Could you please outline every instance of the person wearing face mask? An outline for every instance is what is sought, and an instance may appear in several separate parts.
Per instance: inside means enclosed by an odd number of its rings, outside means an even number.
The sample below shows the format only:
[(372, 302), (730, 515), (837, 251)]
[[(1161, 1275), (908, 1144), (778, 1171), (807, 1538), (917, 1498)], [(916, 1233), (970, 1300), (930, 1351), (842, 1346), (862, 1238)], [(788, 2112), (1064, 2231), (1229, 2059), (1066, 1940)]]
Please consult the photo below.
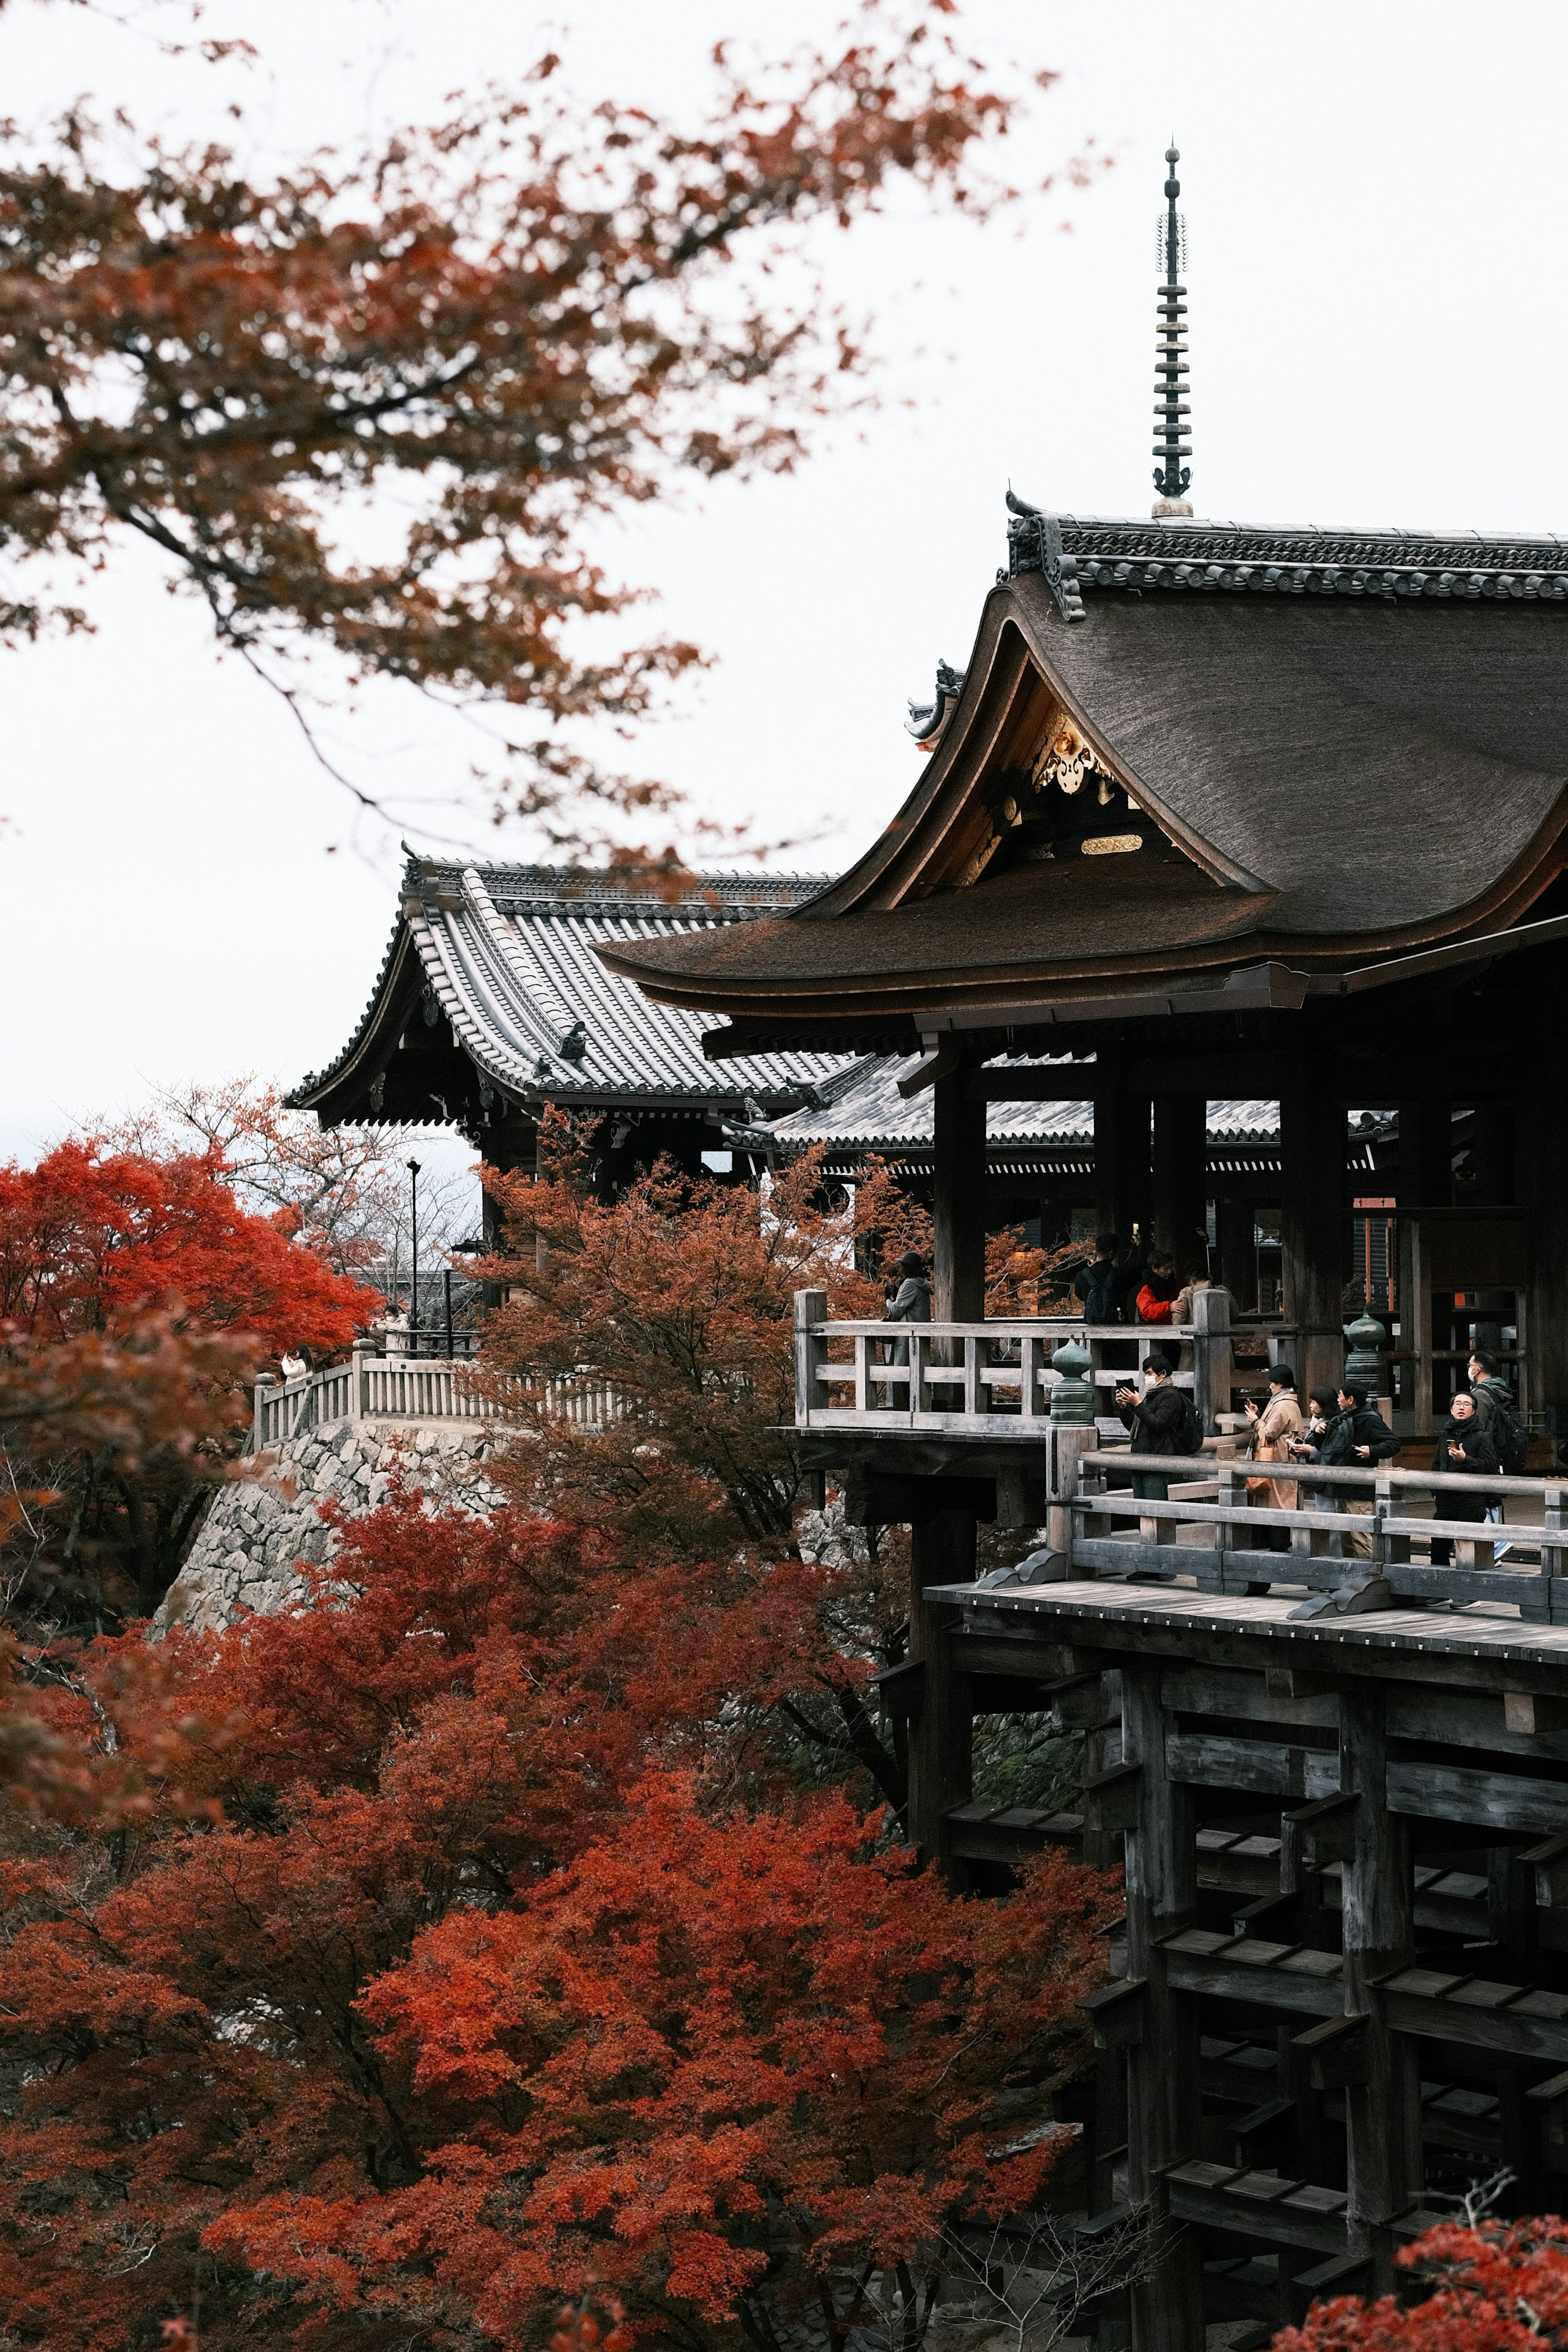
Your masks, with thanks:
[[(1330, 1467), (1370, 1469), (1378, 1462), (1391, 1458), (1396, 1449), (1394, 1436), (1362, 1384), (1347, 1382), (1337, 1391), (1313, 1390), (1312, 1402), (1332, 1395), (1336, 1411), (1320, 1437), (1291, 1446), (1292, 1455)], [(1341, 1511), (1354, 1517), (1371, 1517), (1375, 1507), (1370, 1492), (1345, 1494), (1340, 1503)], [(1371, 1559), (1373, 1550), (1371, 1533), (1347, 1533), (1348, 1549), (1358, 1557)]]
[[(1432, 1465), (1435, 1472), (1495, 1475), (1500, 1468), (1496, 1445), (1477, 1412), (1475, 1400), (1469, 1391), (1460, 1391), (1453, 1400), (1447, 1426), (1438, 1433)], [(1490, 1499), (1484, 1492), (1469, 1493), (1453, 1489), (1437, 1490), (1435, 1517), (1484, 1525)], [(1453, 1545), (1448, 1538), (1434, 1538), (1430, 1555), (1434, 1566), (1452, 1565)], [(1494, 1565), (1494, 1547), (1488, 1545), (1477, 1550), (1477, 1566), (1487, 1567)]]

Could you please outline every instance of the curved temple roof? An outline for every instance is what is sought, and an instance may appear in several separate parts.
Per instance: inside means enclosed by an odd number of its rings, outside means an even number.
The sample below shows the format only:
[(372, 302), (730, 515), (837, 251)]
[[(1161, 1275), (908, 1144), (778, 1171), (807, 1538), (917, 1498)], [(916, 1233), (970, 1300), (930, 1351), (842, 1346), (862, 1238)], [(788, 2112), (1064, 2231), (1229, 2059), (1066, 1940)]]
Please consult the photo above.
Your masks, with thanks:
[(523, 866), (462, 866), (411, 859), (397, 925), (371, 999), (352, 1038), (327, 1069), (306, 1078), (288, 1099), (329, 1119), (382, 1116), (379, 1087), (412, 1020), (415, 1038), (443, 1021), (487, 1094), (530, 1107), (549, 1103), (664, 1108), (712, 1105), (716, 1098), (798, 1097), (841, 1066), (837, 1056), (763, 1053), (736, 1061), (721, 1076), (704, 1057), (699, 1015), (651, 1004), (634, 985), (607, 970), (596, 950), (611, 943), (642, 944), (743, 923), (819, 895), (826, 877), (703, 876), (695, 891), (671, 904), (651, 884), (639, 888), (598, 877)]
[[(906, 1099), (899, 1093), (899, 1081), (916, 1070), (921, 1056), (867, 1058), (840, 1072), (818, 1089), (818, 1100), (771, 1122), (772, 1136), (785, 1149), (804, 1149), (817, 1144), (860, 1151), (908, 1150), (929, 1153), (935, 1143), (935, 1096), (929, 1087)], [(1075, 1144), (1092, 1149), (1094, 1129), (1092, 1100), (1063, 1098), (1059, 1100), (992, 1101), (987, 1105), (987, 1137), (990, 1146)], [(1207, 1135), (1213, 1142), (1278, 1143), (1280, 1120), (1277, 1101), (1217, 1100), (1207, 1105)], [(1083, 1064), (1067, 1065), (1082, 1082)], [(1026, 1065), (1032, 1076), (1043, 1065), (1033, 1060)]]
[(1089, 1017), (1090, 1009), (1151, 1013), (1218, 996), (1240, 971), (1283, 961), (1303, 992), (1366, 984), (1374, 960), (1448, 945), (1513, 926), (1564, 865), (1568, 837), (1568, 544), (1376, 533), (1263, 532), (1207, 523), (1085, 521), (1046, 516), (1014, 500), (1008, 571), (988, 599), (963, 684), (917, 788), (859, 864), (809, 903), (741, 929), (607, 946), (604, 961), (663, 1001), (760, 1024), (905, 1018), (917, 1029), (956, 1020)]

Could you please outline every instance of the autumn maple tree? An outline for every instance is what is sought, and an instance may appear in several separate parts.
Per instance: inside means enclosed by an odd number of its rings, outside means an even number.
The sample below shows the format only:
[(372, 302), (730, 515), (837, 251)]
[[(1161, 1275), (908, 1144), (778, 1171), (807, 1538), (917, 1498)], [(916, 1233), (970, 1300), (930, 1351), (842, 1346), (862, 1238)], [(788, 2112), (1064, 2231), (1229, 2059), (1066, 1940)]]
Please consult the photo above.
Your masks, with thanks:
[(0, 1527), (0, 1561), (23, 1612), (99, 1626), (152, 1610), (176, 1571), (188, 1536), (249, 1412), (246, 1381), (282, 1348), (303, 1342), (326, 1353), (347, 1346), (379, 1302), (235, 1199), (215, 1150), (153, 1157), (80, 1137), (61, 1144), (33, 1167), (0, 1166), (0, 1398), (15, 1396), (5, 1437), (5, 1524)]
[(0, 2016), (0, 2294), (18, 2341), (104, 2352), (155, 2341), (159, 2321), (188, 2311), (197, 2281), (207, 2352), (278, 2334), (326, 2346), (544, 2344), (565, 2296), (612, 2293), (639, 2342), (718, 2343), (740, 2323), (760, 2341), (805, 2302), (849, 2316), (864, 2273), (1038, 2194), (1058, 2146), (1052, 2092), (1082, 2049), (1075, 2001), (1098, 1975), (1113, 1886), (1060, 1855), (1044, 1857), (1005, 1904), (956, 1898), (840, 1791), (803, 1794), (758, 1751), (745, 1713), (715, 1703), (745, 1660), (714, 1661), (724, 1594), (704, 1580), (684, 1614), (677, 1577), (632, 1586), (593, 1534), (506, 1506), (485, 1520), (402, 1493), (344, 1528), (313, 1608), (164, 1647), (162, 1692), (137, 1687), (143, 1646), (128, 1636), (90, 1649), (78, 1686), (34, 1696), (47, 1737), (138, 1757), (141, 1779), (110, 1829), (34, 1804), (13, 1813), (4, 1854), (6, 2000)]
[[(50, 142), (6, 125), (0, 141), (0, 546), (14, 569), (0, 616), (12, 636), (34, 634), (51, 615), (41, 576), (62, 558), (95, 565), (128, 538), (144, 541), (206, 605), (217, 637), (305, 709), (301, 648), (329, 648), (349, 676), (394, 677), (459, 706), (491, 705), (518, 772), (500, 794), (579, 845), (585, 793), (625, 813), (661, 805), (659, 788), (600, 772), (553, 730), (584, 717), (634, 721), (699, 655), (688, 643), (627, 636), (617, 624), (642, 593), (610, 577), (590, 551), (601, 521), (693, 480), (796, 462), (813, 424), (857, 387), (862, 351), (817, 284), (809, 243), (819, 226), (854, 224), (899, 186), (977, 212), (1007, 194), (986, 158), (1040, 77), (984, 68), (958, 45), (953, 0), (862, 0), (831, 45), (747, 63), (722, 45), (685, 121), (571, 89), (560, 58), (547, 53), (507, 91), (489, 89), (362, 152), (316, 155), (267, 178), (249, 176), (232, 151), (135, 142), (123, 122), (104, 135), (78, 110)], [(356, 517), (370, 499), (392, 543), (379, 560), (356, 552)]]

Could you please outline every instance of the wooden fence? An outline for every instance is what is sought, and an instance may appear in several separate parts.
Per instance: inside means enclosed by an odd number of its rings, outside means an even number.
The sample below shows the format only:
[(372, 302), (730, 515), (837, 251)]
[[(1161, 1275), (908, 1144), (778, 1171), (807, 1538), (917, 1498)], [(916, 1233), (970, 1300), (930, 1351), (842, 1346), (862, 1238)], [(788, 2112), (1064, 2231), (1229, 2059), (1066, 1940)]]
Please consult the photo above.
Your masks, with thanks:
[[(507, 1405), (476, 1391), (474, 1364), (465, 1359), (436, 1360), (402, 1355), (380, 1357), (357, 1347), (350, 1362), (284, 1382), (262, 1380), (255, 1390), (252, 1448), (258, 1453), (312, 1429), (344, 1423), (406, 1426), (507, 1420)], [(580, 1427), (598, 1427), (625, 1415), (628, 1403), (601, 1375), (587, 1370), (549, 1381), (543, 1390), (549, 1416)]]
[(1191, 1391), (1204, 1426), (1230, 1409), (1233, 1370), (1228, 1294), (1220, 1289), (1197, 1295), (1193, 1324), (1096, 1327), (1066, 1318), (1001, 1318), (977, 1323), (936, 1322), (890, 1325), (886, 1320), (829, 1321), (824, 1291), (812, 1289), (795, 1294), (797, 1428), (805, 1431), (851, 1430), (929, 1431), (958, 1435), (1018, 1439), (1046, 1428), (1057, 1374), (1050, 1363), (1052, 1353), (1070, 1339), (1087, 1348), (1098, 1410), (1110, 1413), (1118, 1386), (1144, 1387), (1138, 1366), (1149, 1353), (1176, 1353), (1176, 1384)]
[[(1514, 1603), (1523, 1619), (1568, 1623), (1568, 1477), (1479, 1476), (1406, 1470), (1301, 1467), (1296, 1510), (1255, 1507), (1245, 1490), (1248, 1475), (1292, 1476), (1290, 1465), (1162, 1457), (1090, 1448), (1062, 1462), (1072, 1489), (1059, 1498), (1071, 1526), (1060, 1572), (1070, 1577), (1192, 1577), (1199, 1592), (1256, 1594), (1276, 1584), (1332, 1592), (1357, 1574), (1385, 1582), (1392, 1599)], [(1511, 1509), (1513, 1516), (1493, 1524), (1440, 1517), (1442, 1503), (1461, 1498)], [(1169, 1482), (1165, 1500), (1137, 1496), (1119, 1481), (1151, 1474)], [(1413, 1556), (1437, 1539), (1450, 1542), (1457, 1565), (1446, 1567)], [(1260, 1539), (1272, 1530), (1284, 1533), (1288, 1549), (1266, 1549)], [(1509, 1546), (1508, 1564), (1491, 1565), (1495, 1546)], [(1358, 1536), (1367, 1548), (1358, 1558), (1354, 1547)]]

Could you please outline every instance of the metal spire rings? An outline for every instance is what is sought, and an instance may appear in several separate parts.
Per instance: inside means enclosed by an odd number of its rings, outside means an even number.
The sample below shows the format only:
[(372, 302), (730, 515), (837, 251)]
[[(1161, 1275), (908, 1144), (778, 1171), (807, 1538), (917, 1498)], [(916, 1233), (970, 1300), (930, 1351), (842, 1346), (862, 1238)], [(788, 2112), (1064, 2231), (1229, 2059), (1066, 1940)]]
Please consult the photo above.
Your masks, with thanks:
[(1190, 479), (1190, 469), (1179, 462), (1193, 453), (1184, 439), (1189, 413), (1185, 396), (1187, 374), (1183, 273), (1186, 260), (1185, 219), (1176, 209), (1180, 184), (1174, 173), (1180, 152), (1173, 146), (1166, 152), (1168, 172), (1164, 189), (1168, 209), (1158, 224), (1158, 265), (1164, 268), (1164, 282), (1159, 291), (1160, 335), (1157, 351), (1155, 467), (1154, 480), (1160, 496), (1153, 515), (1191, 515), (1192, 508), (1185, 497)]

